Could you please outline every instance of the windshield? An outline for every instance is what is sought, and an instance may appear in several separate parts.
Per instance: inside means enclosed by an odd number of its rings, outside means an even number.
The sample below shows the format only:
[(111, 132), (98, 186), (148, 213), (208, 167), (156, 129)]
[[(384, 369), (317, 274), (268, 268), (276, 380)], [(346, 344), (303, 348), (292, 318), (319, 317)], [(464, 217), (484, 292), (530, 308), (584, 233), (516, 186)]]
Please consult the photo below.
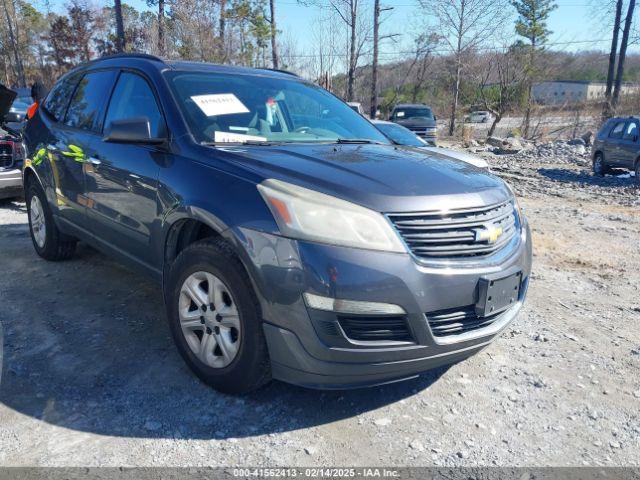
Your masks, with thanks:
[(204, 143), (237, 143), (256, 142), (313, 143), (355, 140), (378, 142), (388, 144), (388, 140), (371, 124), (347, 105), (320, 87), (300, 81), (254, 75), (233, 75), (217, 73), (166, 72), (169, 82), (190, 129), (197, 141)]
[(427, 142), (424, 141), (408, 129), (398, 124), (384, 123), (376, 123), (375, 126), (388, 137), (397, 144), (401, 145), (419, 147), (426, 146)]
[(396, 119), (412, 118), (421, 117), (432, 119), (433, 115), (432, 111), (427, 107), (399, 107), (394, 110), (393, 114), (393, 118)]
[(14, 101), (11, 106), (11, 108), (17, 111), (22, 111), (22, 110), (26, 111), (33, 102), (32, 101), (29, 97), (19, 97), (14, 100)]

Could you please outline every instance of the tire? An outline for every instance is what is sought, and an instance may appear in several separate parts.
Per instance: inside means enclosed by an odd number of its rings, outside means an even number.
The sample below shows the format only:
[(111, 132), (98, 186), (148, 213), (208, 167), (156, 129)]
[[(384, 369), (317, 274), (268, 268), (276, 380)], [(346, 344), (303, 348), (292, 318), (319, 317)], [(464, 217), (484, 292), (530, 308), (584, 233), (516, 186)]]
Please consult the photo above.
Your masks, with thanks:
[(60, 232), (55, 223), (48, 203), (44, 192), (40, 185), (34, 181), (30, 181), (26, 190), (26, 202), (28, 215), (29, 227), (32, 242), (37, 254), (41, 257), (49, 261), (59, 261), (66, 260), (72, 257), (75, 252), (77, 240), (67, 236)]
[[(209, 386), (224, 393), (243, 394), (257, 389), (269, 382), (271, 378), (270, 363), (262, 326), (259, 303), (244, 267), (227, 243), (222, 239), (206, 239), (194, 243), (183, 250), (170, 268), (165, 285), (165, 302), (170, 330), (180, 354), (196, 376)], [(236, 315), (229, 314), (235, 309)]]
[(635, 171), (634, 181), (636, 185), (636, 186), (640, 187), (640, 159), (636, 161), (635, 168), (634, 172)]
[(603, 154), (599, 152), (594, 155), (593, 162), (593, 172), (595, 175), (602, 176), (610, 172), (610, 168), (608, 166), (605, 162)]

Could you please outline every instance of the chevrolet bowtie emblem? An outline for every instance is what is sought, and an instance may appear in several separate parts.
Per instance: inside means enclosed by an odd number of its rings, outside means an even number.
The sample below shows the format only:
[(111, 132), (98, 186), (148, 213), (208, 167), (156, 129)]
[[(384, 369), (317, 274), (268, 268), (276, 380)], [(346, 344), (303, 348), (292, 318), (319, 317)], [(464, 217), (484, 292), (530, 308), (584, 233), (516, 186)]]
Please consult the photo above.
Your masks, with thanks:
[(502, 236), (503, 232), (503, 228), (490, 225), (482, 228), (475, 231), (475, 242), (486, 242), (490, 244), (496, 243), (498, 239)]

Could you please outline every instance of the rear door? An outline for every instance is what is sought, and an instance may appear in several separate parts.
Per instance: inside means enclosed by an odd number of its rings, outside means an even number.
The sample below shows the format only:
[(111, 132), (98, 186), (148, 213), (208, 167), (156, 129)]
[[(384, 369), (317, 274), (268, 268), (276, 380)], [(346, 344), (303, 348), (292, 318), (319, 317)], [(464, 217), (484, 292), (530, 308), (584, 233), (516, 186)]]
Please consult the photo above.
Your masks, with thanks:
[[(128, 144), (104, 142), (100, 138), (95, 145), (95, 160), (87, 170), (87, 193), (90, 205), (89, 212), (93, 232), (112, 249), (152, 269), (155, 262), (151, 245), (151, 233), (155, 222), (159, 222), (157, 198), (157, 186), (160, 166), (165, 164), (166, 152), (163, 146)], [(145, 116), (150, 122), (151, 136), (160, 137), (166, 136), (166, 124), (153, 89), (141, 74), (131, 71), (121, 71), (108, 106), (104, 123), (106, 131), (111, 121)]]
[(113, 71), (88, 72), (81, 77), (76, 77), (52, 93), (45, 106), (46, 110), (56, 115), (56, 122), (52, 123), (46, 148), (52, 168), (55, 187), (58, 214), (62, 220), (74, 227), (87, 230), (88, 224), (86, 217), (87, 199), (85, 193), (85, 168), (93, 153), (92, 144), (97, 137), (97, 133), (101, 127), (99, 120), (102, 116), (106, 104), (105, 97), (112, 88), (115, 75)]
[(619, 144), (619, 152), (618, 165), (627, 168), (633, 168), (638, 154), (640, 129), (640, 125), (637, 119), (630, 119), (626, 124), (623, 136)]
[(613, 126), (608, 135), (605, 139), (604, 146), (605, 160), (607, 164), (615, 166), (619, 165), (621, 157), (621, 152), (620, 154), (622, 138), (625, 132), (626, 120), (618, 120)]

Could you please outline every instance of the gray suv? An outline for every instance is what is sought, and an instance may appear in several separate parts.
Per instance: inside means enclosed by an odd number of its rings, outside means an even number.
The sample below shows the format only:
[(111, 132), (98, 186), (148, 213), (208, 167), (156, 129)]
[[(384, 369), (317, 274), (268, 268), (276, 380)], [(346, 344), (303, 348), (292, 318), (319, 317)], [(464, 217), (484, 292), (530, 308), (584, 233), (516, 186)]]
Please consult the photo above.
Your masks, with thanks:
[(469, 164), (419, 150), (392, 145), (372, 124), (328, 91), (286, 72), (171, 61), (133, 54), (113, 56), (80, 66), (61, 78), (27, 125), (25, 135), (27, 155), (24, 179), (31, 234), (36, 253), (49, 261), (71, 258), (78, 241), (84, 241), (149, 275), (163, 292), (168, 324), (181, 356), (202, 381), (225, 392), (248, 392), (273, 378), (314, 388), (346, 388), (379, 384), (414, 377), (429, 369), (462, 360), (485, 348), (516, 316), (524, 301), (531, 272), (531, 239), (528, 225), (510, 188), (501, 179)]
[(432, 145), (436, 145), (437, 141), (437, 119), (430, 108), (423, 104), (398, 104), (393, 108), (389, 120), (403, 126), (411, 131)]
[(634, 171), (636, 184), (640, 185), (640, 119), (633, 117), (617, 118), (609, 119), (602, 127), (596, 137), (592, 150), (593, 170), (596, 175), (603, 175), (609, 173), (612, 168), (621, 168)]

